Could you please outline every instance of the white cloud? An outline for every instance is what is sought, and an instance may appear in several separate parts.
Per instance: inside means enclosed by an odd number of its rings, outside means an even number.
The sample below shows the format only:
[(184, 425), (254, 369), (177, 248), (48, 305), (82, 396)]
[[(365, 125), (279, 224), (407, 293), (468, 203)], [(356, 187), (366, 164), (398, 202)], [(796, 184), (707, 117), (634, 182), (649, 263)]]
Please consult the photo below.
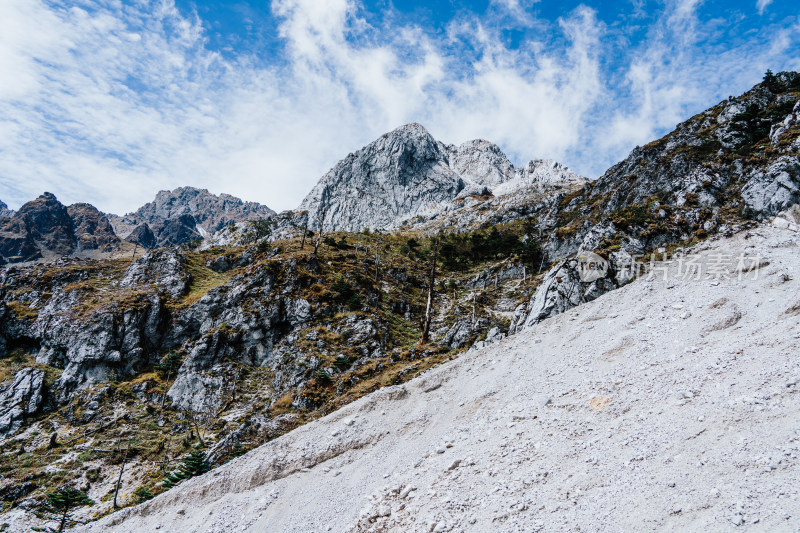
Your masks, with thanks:
[(771, 4), (773, 0), (757, 0), (756, 4), (756, 8), (759, 14), (760, 15), (764, 15), (763, 14), (767, 7)]
[[(536, 20), (537, 31), (515, 48), (507, 47), (496, 19), (462, 16), (451, 23), (445, 37), (432, 36), (418, 26), (389, 27), (366, 17), (354, 0), (273, 0), (285, 46), (284, 61), (268, 64), (256, 57), (225, 58), (207, 49), (201, 21), (181, 15), (170, 0), (140, 0), (124, 3), (113, 0), (4, 0), (0, 5), (0, 198), (14, 207), (47, 189), (66, 202), (88, 201), (107, 211), (126, 212), (151, 199), (156, 190), (190, 184), (236, 195), (280, 209), (295, 207), (318, 178), (339, 159), (392, 128), (410, 121), (423, 122), (439, 140), (456, 143), (482, 136), (500, 144), (519, 164), (532, 157), (554, 157), (594, 176), (636, 144), (646, 141), (725, 94), (749, 87), (765, 69), (797, 68), (796, 49), (800, 26), (773, 28), (732, 49), (707, 43), (707, 28), (695, 17), (696, 0), (669, 3), (646, 42), (631, 50), (614, 49), (614, 32), (599, 22), (593, 10), (581, 7), (554, 23)], [(531, 5), (503, 0), (508, 11)], [(612, 58), (619, 62), (614, 71), (607, 65)]]

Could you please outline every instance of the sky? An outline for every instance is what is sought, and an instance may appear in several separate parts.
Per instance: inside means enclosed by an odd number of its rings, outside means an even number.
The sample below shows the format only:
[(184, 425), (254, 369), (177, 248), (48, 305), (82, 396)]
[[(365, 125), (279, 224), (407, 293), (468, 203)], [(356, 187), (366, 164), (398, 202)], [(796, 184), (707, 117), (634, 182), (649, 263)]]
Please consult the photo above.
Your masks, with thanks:
[(634, 149), (672, 130), (677, 123), (759, 82), (766, 71), (800, 70), (800, 8), (795, 0), (585, 0), (261, 0), (0, 0), (0, 199), (14, 209), (45, 191), (53, 192), (63, 203), (88, 202), (109, 213), (130, 213), (162, 190), (190, 185), (263, 203), (278, 211), (296, 207), (320, 177), (339, 160), (388, 131), (408, 122), (419, 122), (442, 142), (457, 144), (480, 137), (497, 143), (518, 166), (533, 158), (553, 158), (593, 178)]

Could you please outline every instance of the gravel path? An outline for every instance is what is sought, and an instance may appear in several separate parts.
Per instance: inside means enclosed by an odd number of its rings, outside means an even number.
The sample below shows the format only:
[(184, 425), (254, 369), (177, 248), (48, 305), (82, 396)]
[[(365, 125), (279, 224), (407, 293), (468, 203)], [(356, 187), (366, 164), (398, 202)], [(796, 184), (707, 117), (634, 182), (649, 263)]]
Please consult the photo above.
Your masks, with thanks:
[(378, 391), (318, 421), (294, 431), (206, 475), (194, 479), (144, 505), (113, 515), (81, 531), (179, 531), (183, 532), (520, 531), (800, 531), (799, 469), (800, 437), (800, 239), (797, 233), (764, 226), (748, 233), (701, 245), (704, 258), (711, 260), (720, 255), (759, 257), (760, 268), (745, 279), (680, 279), (677, 264), (670, 266), (669, 279), (640, 280), (480, 351), (469, 353), (408, 383)]

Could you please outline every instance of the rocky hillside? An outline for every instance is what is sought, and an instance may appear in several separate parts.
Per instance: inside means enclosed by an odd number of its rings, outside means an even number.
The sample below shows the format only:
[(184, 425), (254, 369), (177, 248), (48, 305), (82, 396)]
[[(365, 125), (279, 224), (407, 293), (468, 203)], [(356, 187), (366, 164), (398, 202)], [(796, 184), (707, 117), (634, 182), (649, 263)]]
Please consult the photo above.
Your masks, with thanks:
[(482, 350), (474, 351), (402, 385), (387, 387), (141, 505), (78, 529), (85, 532), (194, 531), (199, 533), (227, 531), (342, 532), (695, 530), (700, 531), (796, 531), (799, 526), (797, 477), (800, 473), (800, 373), (796, 363), (799, 302), (786, 296), (800, 293), (796, 260), (800, 247), (798, 233), (763, 227), (687, 251), (709, 265), (720, 254), (761, 258), (755, 268), (721, 279), (687, 277), (676, 262), (651, 279), (642, 278), (613, 293)]
[(23, 205), (16, 213), (4, 211), (11, 216), (0, 217), (0, 263), (12, 263), (33, 261), (71, 255), (90, 255), (94, 252), (111, 252), (120, 250), (121, 242), (114, 232), (106, 216), (90, 205), (81, 203), (67, 207), (60, 203), (52, 193), (45, 193), (38, 198)]
[(439, 217), (468, 197), (489, 197), (498, 194), (510, 194), (528, 188), (553, 184), (582, 183), (586, 180), (553, 161), (535, 160), (517, 170), (497, 146), (485, 140), (474, 140), (457, 147), (436, 141), (424, 127), (418, 124), (408, 124), (388, 133), (341, 161), (325, 175), (303, 201), (297, 211), (310, 213), (309, 228), (318, 229), (321, 219), (323, 230), (350, 231), (396, 229), (406, 223)]
[[(495, 145), (479, 140), (458, 148), (436, 142), (417, 124), (390, 133), (339, 163), (303, 203), (306, 210), (228, 226), (203, 243), (155, 249), (142, 256), (100, 260), (68, 258), (35, 265), (5, 267), (0, 275), (0, 495), (5, 509), (38, 509), (47, 492), (64, 484), (81, 488), (97, 502), (77, 515), (88, 519), (142, 501), (168, 489), (165, 477), (194, 451), (216, 466), (382, 387), (400, 384), (470, 349), (484, 347), (623, 286), (664, 259), (680, 260), (686, 249), (712, 237), (731, 235), (777, 213), (793, 201), (798, 184), (800, 76), (785, 73), (769, 77), (749, 92), (693, 117), (664, 138), (637, 150), (594, 182), (587, 183), (556, 163), (535, 161), (523, 169), (513, 169)], [(46, 222), (77, 244), (80, 224), (62, 225), (57, 220), (74, 220), (54, 207)], [(774, 221), (789, 230), (800, 222), (792, 211)], [(361, 231), (369, 220), (379, 220), (396, 231)], [(157, 243), (158, 233), (143, 222), (134, 229)], [(307, 220), (326, 212), (322, 233)], [(430, 342), (421, 343), (424, 323), (430, 322)], [(159, 209), (165, 220), (182, 210)], [(188, 219), (182, 228), (198, 221), (193, 214), (181, 212)], [(24, 220), (19, 211), (7, 221)], [(355, 231), (329, 231), (338, 225)], [(425, 313), (431, 288), (431, 313)]]
[(110, 215), (109, 217), (116, 232), (121, 238), (138, 243), (148, 248), (181, 244), (188, 241), (197, 240), (237, 222), (270, 218), (275, 212), (263, 205), (253, 202), (246, 202), (229, 194), (213, 195), (208, 190), (191, 187), (182, 187), (171, 191), (160, 191), (152, 202), (146, 204), (134, 212), (123, 216)]

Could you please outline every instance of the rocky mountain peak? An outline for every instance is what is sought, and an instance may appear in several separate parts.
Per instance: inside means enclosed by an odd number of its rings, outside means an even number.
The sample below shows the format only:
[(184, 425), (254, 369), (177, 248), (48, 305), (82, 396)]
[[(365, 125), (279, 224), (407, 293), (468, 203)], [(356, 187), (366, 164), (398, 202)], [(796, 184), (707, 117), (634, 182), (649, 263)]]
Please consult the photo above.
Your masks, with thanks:
[(36, 199), (26, 203), (10, 218), (6, 219), (0, 231), (0, 254), (7, 260), (12, 262), (36, 260), (42, 257), (44, 252), (62, 255), (70, 254), (75, 249), (75, 239), (70, 218), (67, 209), (52, 193), (46, 192)]
[(107, 217), (91, 204), (85, 203), (77, 203), (69, 206), (67, 210), (73, 225), (73, 230), (78, 250), (99, 250), (105, 252), (111, 252), (119, 248), (120, 240), (115, 233)]
[(322, 178), (301, 204), (298, 211), (309, 211), (312, 227), (317, 227), (323, 218), (325, 229), (359, 231), (365, 227), (374, 228), (393, 228), (400, 220), (434, 210), (440, 202), (455, 198), (465, 185), (460, 176), (449, 167), (446, 147), (438, 142), (420, 124), (407, 124), (386, 134), (342, 160)]
[(457, 146), (439, 142), (420, 124), (413, 123), (399, 127), (342, 160), (322, 178), (298, 208), (299, 212), (308, 211), (310, 228), (317, 228), (324, 214), (324, 230), (358, 231), (366, 227), (373, 229), (392, 229), (407, 223), (432, 219), (452, 210), (466, 197), (481, 197), (515, 192), (524, 187), (535, 187), (561, 182), (581, 182), (585, 180), (559, 163), (543, 160), (535, 160), (518, 170), (497, 145), (483, 139), (472, 140)]
[(4, 219), (0, 229), (0, 256), (6, 262), (22, 262), (67, 255), (90, 250), (98, 250), (108, 252), (117, 249), (120, 243), (106, 217), (93, 206), (89, 204), (81, 203), (66, 207), (52, 193), (46, 192), (36, 199), (26, 203), (15, 213)]
[(514, 166), (508, 158), (496, 144), (482, 139), (476, 139), (462, 144), (456, 148), (450, 148), (450, 167), (463, 178), (480, 185), (492, 187), (513, 179), (515, 174)]
[[(222, 229), (229, 224), (242, 221), (270, 218), (275, 212), (264, 205), (253, 202), (247, 202), (228, 194), (214, 195), (207, 190), (191, 187), (181, 187), (171, 191), (163, 190), (158, 192), (153, 201), (146, 204), (134, 212), (121, 217), (111, 214), (110, 219), (117, 233), (121, 237), (149, 248), (149, 243), (154, 242), (156, 246), (174, 245), (201, 238)], [(147, 243), (136, 239), (140, 237), (146, 237)], [(151, 233), (155, 241), (150, 238)]]
[(7, 204), (1, 201), (0, 202), (0, 218), (9, 218), (13, 216), (14, 212), (8, 208)]

